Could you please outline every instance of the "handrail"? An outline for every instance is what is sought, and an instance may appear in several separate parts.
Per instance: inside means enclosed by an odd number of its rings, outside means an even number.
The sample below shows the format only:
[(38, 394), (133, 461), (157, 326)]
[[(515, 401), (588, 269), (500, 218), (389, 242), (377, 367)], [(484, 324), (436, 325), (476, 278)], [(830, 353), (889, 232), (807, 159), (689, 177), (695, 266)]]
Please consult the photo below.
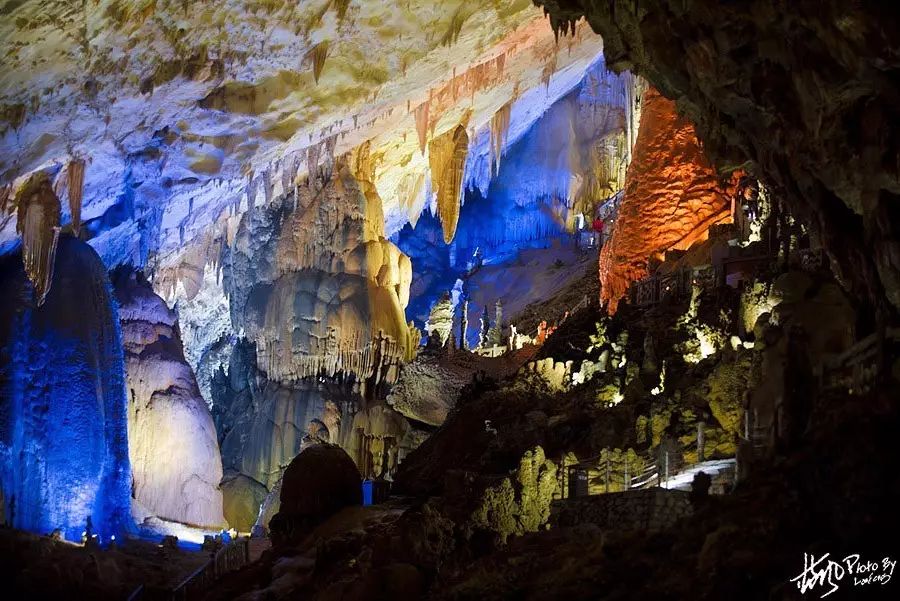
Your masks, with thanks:
[(249, 538), (243, 537), (234, 540), (218, 549), (214, 555), (205, 563), (191, 574), (172, 590), (172, 599), (179, 600), (186, 600), (194, 597), (210, 584), (227, 573), (240, 568), (249, 563)]

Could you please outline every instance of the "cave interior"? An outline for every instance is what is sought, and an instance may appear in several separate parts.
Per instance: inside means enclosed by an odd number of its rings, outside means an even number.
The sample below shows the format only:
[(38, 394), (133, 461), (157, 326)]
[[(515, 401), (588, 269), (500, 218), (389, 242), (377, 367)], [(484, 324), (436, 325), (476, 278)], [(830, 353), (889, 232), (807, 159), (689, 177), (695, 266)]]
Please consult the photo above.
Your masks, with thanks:
[(568, 599), (894, 599), (897, 594), (900, 392), (900, 7), (881, 1), (547, 0), (343, 0), (259, 1), (86, 0), (82, 3), (9, 0), (0, 6), (0, 571), (15, 599)]

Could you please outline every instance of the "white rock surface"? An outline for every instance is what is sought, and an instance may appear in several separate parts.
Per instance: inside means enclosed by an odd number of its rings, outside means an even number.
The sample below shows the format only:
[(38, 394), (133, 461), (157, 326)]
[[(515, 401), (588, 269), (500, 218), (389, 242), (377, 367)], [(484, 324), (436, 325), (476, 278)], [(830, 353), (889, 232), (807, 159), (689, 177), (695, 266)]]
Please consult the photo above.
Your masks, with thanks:
[(158, 518), (197, 526), (216, 527), (224, 525), (222, 493), (218, 487), (222, 477), (222, 465), (214, 424), (208, 408), (201, 396), (192, 370), (184, 359), (176, 316), (140, 277), (132, 274), (121, 274), (115, 278), (125, 354), (129, 452), (132, 467), (134, 500)]

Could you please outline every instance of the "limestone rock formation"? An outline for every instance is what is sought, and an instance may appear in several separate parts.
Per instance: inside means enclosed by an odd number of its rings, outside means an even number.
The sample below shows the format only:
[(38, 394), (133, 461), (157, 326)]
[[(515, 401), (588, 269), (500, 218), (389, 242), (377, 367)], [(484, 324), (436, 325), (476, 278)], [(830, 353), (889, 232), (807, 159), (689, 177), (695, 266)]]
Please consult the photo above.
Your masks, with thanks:
[(437, 195), (437, 209), (443, 228), (444, 241), (449, 244), (454, 238), (459, 217), (463, 178), (469, 142), (465, 124), (461, 124), (431, 141), (429, 145), (429, 162), (433, 188)]
[(22, 258), (26, 273), (34, 286), (37, 303), (40, 307), (48, 293), (53, 279), (53, 270), (60, 228), (60, 207), (59, 200), (53, 190), (48, 174), (42, 170), (27, 180), (17, 194), (15, 204), (17, 211), (17, 231), (22, 239)]
[[(321, 420), (326, 411), (325, 393), (313, 381), (287, 386), (261, 379), (262, 387), (256, 388), (257, 373), (252, 373), (253, 388), (247, 387), (246, 382), (236, 394), (219, 397), (215, 402), (223, 405), (222, 411), (228, 411), (229, 422), (220, 426), (224, 438), (221, 443), (223, 462), (226, 469), (231, 468), (260, 483), (270, 490), (281, 476), (283, 470), (300, 451), (310, 425), (317, 420)], [(240, 378), (232, 371), (234, 379)]]
[(600, 261), (601, 300), (608, 303), (612, 313), (631, 283), (647, 275), (647, 260), (670, 249), (686, 249), (697, 240), (705, 238), (711, 225), (730, 219), (730, 203), (719, 183), (717, 174), (701, 148), (691, 123), (677, 114), (675, 104), (651, 88), (644, 93), (640, 128), (626, 176), (625, 192), (612, 233), (601, 252)]
[(66, 540), (79, 540), (89, 518), (102, 538), (131, 530), (129, 458), (122, 346), (113, 296), (105, 268), (91, 247), (69, 236), (61, 236), (54, 259), (52, 284), (41, 306), (24, 272), (21, 257), (12, 254), (2, 259), (0, 298), (0, 483), (8, 508), (14, 506), (13, 526), (45, 534), (59, 528)]
[(128, 444), (133, 478), (133, 494), (136, 501), (156, 516), (169, 520), (209, 527), (219, 527), (224, 524), (220, 483), (222, 476), (222, 463), (213, 419), (199, 391), (194, 374), (184, 357), (177, 316), (153, 290), (142, 275), (121, 269), (114, 281), (125, 354), (126, 389), (128, 396)]
[(431, 355), (421, 355), (415, 361), (403, 367), (400, 378), (387, 397), (387, 402), (396, 410), (407, 417), (429, 425), (438, 426), (443, 423), (449, 411), (454, 407), (463, 387), (471, 381), (471, 370), (454, 365), (451, 358)]
[(268, 492), (265, 486), (245, 475), (231, 471), (225, 474), (221, 484), (224, 507), (224, 516), (230, 526), (241, 532), (250, 532), (252, 527), (256, 523), (261, 507), (267, 496)]
[[(6, 59), (0, 85), (0, 188), (47, 165), (84, 164), (80, 212), (64, 206), (60, 224), (83, 222), (81, 230), (111, 266), (128, 262), (141, 268), (174, 269), (204, 244), (208, 223), (226, 226), (231, 216), (289, 192), (297, 176), (315, 177), (320, 157), (343, 154), (371, 139), (372, 151), (384, 159), (373, 183), (384, 200), (388, 236), (422, 211), (425, 189), (413, 207), (401, 203), (401, 181), (423, 182), (429, 162), (418, 149), (458, 125), (464, 113), (472, 111), (471, 127), (487, 132), (493, 115), (515, 98), (508, 139), (514, 139), (563, 93), (570, 89), (601, 50), (601, 42), (583, 26), (577, 39), (558, 47), (539, 10), (526, 2), (494, 1), (453, 10), (442, 4), (419, 0), (401, 4), (315, 0), (303, 5), (202, 2), (188, 13), (180, 3), (111, 2), (86, 4), (76, 9), (30, 1), (7, 5), (0, 25), (2, 52)], [(17, 216), (0, 216), (0, 246), (16, 238)]]
[[(272, 381), (289, 382), (312, 376), (346, 374), (363, 381), (371, 377), (375, 384), (395, 378), (398, 364), (407, 358), (418, 342), (415, 331), (406, 322), (403, 310), (411, 279), (411, 264), (398, 248), (385, 239), (379, 196), (365, 179), (359, 181), (350, 170), (354, 157), (338, 158), (333, 171), (319, 191), (298, 187), (294, 199), (284, 199), (280, 206), (260, 207), (244, 216), (228, 254), (224, 282), (230, 298), (233, 325), (257, 343), (257, 365)], [(335, 232), (326, 238), (318, 234), (322, 231)]]
[(484, 491), (480, 504), (471, 517), (474, 526), (494, 531), (503, 543), (512, 535), (536, 531), (550, 519), (550, 504), (559, 488), (557, 480), (557, 467), (555, 463), (546, 459), (542, 448), (538, 446), (523, 455), (514, 481), (510, 478), (504, 478), (499, 484)]

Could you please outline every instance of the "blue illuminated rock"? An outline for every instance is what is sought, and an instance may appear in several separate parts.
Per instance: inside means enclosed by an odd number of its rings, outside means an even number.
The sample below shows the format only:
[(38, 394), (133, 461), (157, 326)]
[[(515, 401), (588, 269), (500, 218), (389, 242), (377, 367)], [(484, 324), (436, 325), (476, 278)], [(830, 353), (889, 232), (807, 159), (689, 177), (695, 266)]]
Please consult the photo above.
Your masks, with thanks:
[(6, 517), (17, 527), (46, 534), (59, 527), (67, 539), (79, 540), (89, 517), (100, 540), (131, 528), (130, 507), (131, 470), (129, 465), (122, 347), (115, 304), (105, 269), (93, 248), (67, 235), (60, 239), (55, 261), (52, 287), (43, 306), (37, 307), (18, 255), (7, 256), (0, 265), (0, 479), (6, 503)]

